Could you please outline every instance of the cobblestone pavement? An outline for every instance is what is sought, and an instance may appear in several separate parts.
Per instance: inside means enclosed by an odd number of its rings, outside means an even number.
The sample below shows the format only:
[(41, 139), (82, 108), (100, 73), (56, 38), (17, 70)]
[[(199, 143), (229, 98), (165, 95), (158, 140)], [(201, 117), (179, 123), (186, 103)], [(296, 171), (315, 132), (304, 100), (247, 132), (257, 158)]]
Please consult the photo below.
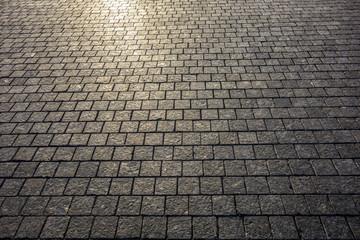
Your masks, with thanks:
[(360, 238), (360, 27), (360, 1), (351, 0), (64, 0), (0, 0), (0, 238), (91, 238), (246, 239), (347, 239)]

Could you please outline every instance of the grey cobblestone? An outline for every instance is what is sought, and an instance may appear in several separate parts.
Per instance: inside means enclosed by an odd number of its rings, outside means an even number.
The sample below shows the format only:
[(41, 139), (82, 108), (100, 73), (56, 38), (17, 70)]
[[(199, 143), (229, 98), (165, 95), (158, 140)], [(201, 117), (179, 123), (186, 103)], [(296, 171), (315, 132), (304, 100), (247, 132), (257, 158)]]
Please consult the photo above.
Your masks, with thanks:
[(224, 0), (220, 1), (171, 0), (147, 1), (83, 1), (5, 0), (0, 3), (0, 238), (102, 238), (205, 239), (360, 239), (359, 217), (360, 211), (360, 131), (359, 5), (357, 1)]
[(212, 239), (216, 238), (217, 234), (217, 229), (216, 224), (217, 226), (216, 218), (212, 216), (213, 217), (194, 217), (193, 220), (193, 234), (194, 238), (201, 239)]
[(88, 238), (90, 234), (90, 230), (92, 226), (93, 218), (94, 217), (88, 216), (81, 216), (77, 217), (72, 217), (70, 220), (69, 226), (68, 226), (65, 237), (68, 238)]
[(117, 222), (117, 217), (113, 216), (105, 216), (107, 217), (100, 216), (96, 216), (94, 220), (93, 225), (90, 236), (92, 238), (114, 238), (116, 232)]
[(19, 227), (15, 236), (17, 238), (38, 238), (43, 226), (45, 221), (45, 217), (40, 217), (30, 216), (28, 217), (24, 217), (24, 218)]
[(141, 225), (142, 221), (141, 217), (120, 217), (119, 219), (118, 226), (117, 230), (116, 237), (121, 238), (140, 238), (141, 236)]
[(67, 226), (68, 225), (69, 217), (65, 216), (50, 216), (52, 217), (48, 217), (44, 226), (42, 232), (40, 236), (42, 238), (62, 238), (64, 237)]

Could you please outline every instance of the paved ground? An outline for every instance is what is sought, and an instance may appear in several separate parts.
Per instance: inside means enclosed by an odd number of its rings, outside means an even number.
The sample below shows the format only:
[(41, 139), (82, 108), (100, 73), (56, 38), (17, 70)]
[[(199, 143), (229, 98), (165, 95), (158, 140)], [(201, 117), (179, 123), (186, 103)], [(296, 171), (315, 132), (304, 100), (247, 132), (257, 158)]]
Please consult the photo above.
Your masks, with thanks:
[(112, 0), (1, 0), (0, 5), (0, 146), (0, 238), (61, 238), (156, 238), (287, 239), (360, 239), (360, 65), (360, 2), (355, 0)]

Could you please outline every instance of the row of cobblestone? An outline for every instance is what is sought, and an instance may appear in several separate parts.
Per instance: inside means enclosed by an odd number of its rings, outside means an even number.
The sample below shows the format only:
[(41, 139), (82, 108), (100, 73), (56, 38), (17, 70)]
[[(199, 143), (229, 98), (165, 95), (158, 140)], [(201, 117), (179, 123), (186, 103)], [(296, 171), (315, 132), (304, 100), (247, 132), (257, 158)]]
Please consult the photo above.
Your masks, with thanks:
[[(319, 177), (301, 176), (283, 177), (279, 176), (269, 177), (262, 176), (242, 177), (214, 177), (219, 174), (215, 172), (212, 177), (157, 177), (145, 176), (133, 178), (129, 177), (114, 178), (106, 177), (98, 177), (94, 178), (82, 177), (65, 178), (63, 177), (53, 177), (50, 179), (35, 177), (30, 179), (19, 178), (7, 179), (4, 181), (0, 190), (1, 195), (5, 197), (16, 196), (42, 196), (81, 195), (157, 195), (192, 195), (201, 194), (210, 195), (255, 194), (291, 194), (295, 195), (302, 194), (359, 194), (360, 188), (358, 185), (359, 177), (347, 176), (323, 176)], [(131, 175), (134, 170), (130, 165), (127, 175)], [(326, 185), (333, 184), (332, 188)], [(82, 171), (89, 170), (82, 168)], [(86, 167), (91, 169), (91, 165)]]
[[(167, 238), (172, 239), (202, 239), (206, 238), (213, 239), (217, 238), (222, 239), (268, 239), (272, 238), (279, 239), (295, 239), (299, 238), (296, 226), (302, 232), (301, 237), (308, 239), (323, 239), (327, 238), (336, 239), (342, 238), (349, 239), (353, 237), (351, 230), (357, 231), (358, 220), (354, 217), (328, 216), (317, 217), (287, 216), (256, 216), (234, 217), (230, 216), (224, 217), (207, 216), (201, 217), (190, 217), (182, 216), (176, 217), (154, 216), (125, 216), (121, 217), (109, 216), (77, 216), (71, 217), (67, 216), (41, 217), (32, 216), (21, 219), (21, 217), (5, 217), (0, 220), (8, 225), (5, 234), (18, 228), (15, 237), (18, 238), (30, 237), (35, 238), (41, 233), (41, 238), (81, 238), (130, 238), (161, 239)], [(27, 230), (31, 228), (31, 233)]]
[[(43, 194), (46, 196), (37, 196), (35, 194), (30, 197), (11, 197), (4, 200), (1, 212), (2, 216), (62, 216), (66, 215), (75, 216), (110, 216), (115, 215), (134, 216), (139, 215), (144, 216), (153, 215), (160, 216), (164, 215), (169, 216), (235, 216), (239, 215), (246, 216), (268, 215), (275, 216), (299, 215), (304, 216), (312, 216), (343, 215), (356, 216), (358, 210), (355, 204), (359, 202), (359, 197), (354, 197), (350, 195), (320, 195), (316, 194), (296, 195), (268, 195), (267, 193), (260, 195), (255, 195), (251, 194), (245, 195), (191, 195), (181, 196), (177, 195), (155, 196), (135, 196), (128, 191), (125, 187), (130, 182), (125, 179), (114, 182), (111, 187), (110, 193), (117, 194), (105, 196), (107, 189), (95, 189), (101, 184), (90, 182), (88, 189), (89, 193), (84, 195), (89, 179), (75, 179), (68, 185), (73, 184), (65, 192), (65, 196), (53, 196), (57, 193)], [(196, 184), (195, 187), (186, 185), (188, 192), (197, 193)], [(63, 209), (58, 211), (54, 211), (54, 207)], [(321, 204), (323, 209), (318, 209)], [(32, 186), (35, 186), (35, 179)], [(119, 193), (123, 195), (118, 197)], [(59, 204), (57, 207), (53, 204)], [(75, 185), (77, 182), (79, 186)]]

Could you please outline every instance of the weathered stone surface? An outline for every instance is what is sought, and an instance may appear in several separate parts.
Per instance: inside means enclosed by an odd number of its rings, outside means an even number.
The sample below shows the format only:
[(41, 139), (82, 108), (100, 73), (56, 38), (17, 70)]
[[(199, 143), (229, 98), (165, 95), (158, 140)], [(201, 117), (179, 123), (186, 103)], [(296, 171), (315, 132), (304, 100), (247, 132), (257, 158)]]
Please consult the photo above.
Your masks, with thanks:
[(351, 0), (316, 1), (266, 0), (177, 0), (137, 1), (85, 0), (81, 1), (1, 0), (0, 5), (0, 238), (95, 238), (212, 239), (326, 239), (359, 239), (360, 193), (360, 42), (359, 19), (360, 2)]

